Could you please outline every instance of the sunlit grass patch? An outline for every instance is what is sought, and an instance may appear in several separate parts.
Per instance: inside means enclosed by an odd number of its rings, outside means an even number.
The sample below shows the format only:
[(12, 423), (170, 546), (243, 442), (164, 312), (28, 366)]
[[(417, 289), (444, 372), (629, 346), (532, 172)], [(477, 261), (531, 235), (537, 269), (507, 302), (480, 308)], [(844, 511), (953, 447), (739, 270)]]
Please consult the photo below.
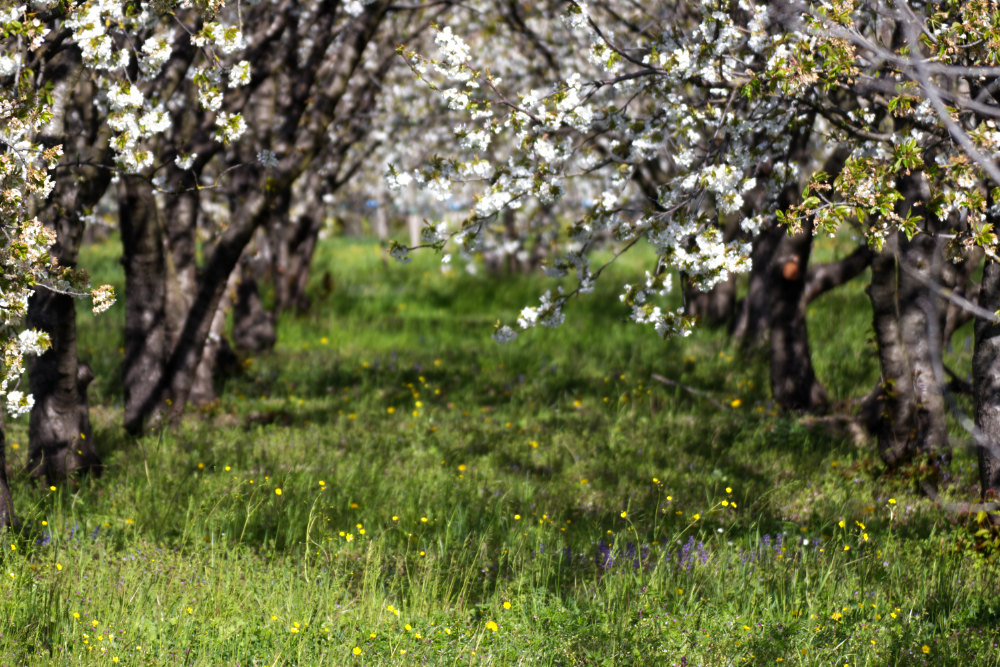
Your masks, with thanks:
[[(108, 466), (102, 478), (62, 482), (54, 490), (19, 475), (13, 480), (21, 526), (0, 541), (5, 595), (0, 598), (0, 662), (18, 664), (232, 664), (699, 664), (994, 664), (1000, 614), (996, 605), (995, 554), (981, 554), (969, 525), (941, 513), (905, 475), (884, 475), (873, 451), (823, 427), (776, 414), (768, 396), (766, 363), (742, 356), (721, 331), (701, 331), (682, 341), (660, 341), (606, 304), (616, 302), (613, 288), (574, 305), (566, 326), (498, 346), (489, 338), (492, 322), (537, 299), (535, 280), (444, 277), (429, 256), (406, 268), (384, 263), (371, 243), (344, 241), (322, 246), (312, 311), (282, 320), (277, 350), (245, 359), (215, 406), (193, 410), (178, 431), (131, 440), (120, 432), (120, 391), (112, 377), (96, 394), (94, 436)], [(814, 347), (820, 376), (841, 400), (870, 390), (873, 361), (863, 350), (870, 319), (859, 284), (837, 300), (814, 303)], [(84, 358), (113, 373), (118, 344), (83, 321)], [(960, 494), (975, 483), (974, 458), (960, 449), (943, 492)], [(19, 470), (26, 463), (26, 427), (16, 422), (8, 428), (10, 462)], [(858, 348), (828, 335), (834, 318)], [(321, 288), (324, 266), (332, 272), (332, 292)], [(705, 394), (658, 381), (654, 373)], [(100, 247), (101, 267), (114, 255)], [(639, 265), (617, 268), (623, 278)]]

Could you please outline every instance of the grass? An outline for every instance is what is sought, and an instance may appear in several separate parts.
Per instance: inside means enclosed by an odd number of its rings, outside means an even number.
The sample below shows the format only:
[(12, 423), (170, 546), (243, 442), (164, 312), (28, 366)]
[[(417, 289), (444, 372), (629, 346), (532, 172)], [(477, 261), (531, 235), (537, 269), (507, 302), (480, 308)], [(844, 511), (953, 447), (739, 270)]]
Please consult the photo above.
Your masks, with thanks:
[[(768, 397), (766, 363), (741, 357), (721, 331), (701, 331), (684, 340), (659, 341), (652, 332), (624, 322), (611, 285), (574, 305), (562, 329), (533, 332), (504, 347), (490, 341), (491, 323), (538, 299), (529, 278), (443, 275), (431, 255), (404, 267), (389, 263), (370, 242), (338, 239), (320, 247), (310, 313), (283, 319), (275, 353), (246, 360), (212, 405), (192, 410), (180, 430), (133, 440), (121, 431), (121, 390), (117, 375), (122, 305), (100, 318), (81, 315), (81, 349), (99, 375), (92, 392), (96, 442), (108, 465), (105, 475), (49, 489), (16, 474), (13, 484), (21, 525), (3, 537), (0, 664), (458, 664), (629, 665), (633, 664), (960, 665), (1000, 663), (1000, 612), (995, 553), (975, 547), (975, 520), (943, 514), (915, 491), (912, 475), (884, 475), (871, 443), (860, 446), (827, 430), (776, 414)], [(818, 374), (840, 405), (869, 391), (879, 373), (869, 337), (869, 311), (860, 280), (815, 302), (809, 314)], [(967, 501), (975, 494), (975, 456), (960, 448), (949, 468), (944, 496)], [(114, 241), (89, 248), (83, 263), (96, 277), (121, 283)], [(26, 423), (7, 424), (14, 470), (24, 467)], [(704, 391), (730, 409), (650, 379), (654, 372)], [(641, 274), (641, 262), (615, 266), (617, 280)], [(950, 362), (966, 369), (968, 352), (960, 349)]]

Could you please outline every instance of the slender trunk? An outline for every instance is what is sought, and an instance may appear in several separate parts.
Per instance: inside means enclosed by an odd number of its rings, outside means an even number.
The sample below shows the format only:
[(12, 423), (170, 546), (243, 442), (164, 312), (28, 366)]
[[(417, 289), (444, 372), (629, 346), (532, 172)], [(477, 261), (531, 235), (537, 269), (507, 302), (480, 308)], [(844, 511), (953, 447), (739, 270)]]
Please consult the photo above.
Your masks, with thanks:
[(173, 278), (167, 273), (171, 263), (167, 261), (158, 209), (150, 182), (140, 177), (123, 177), (119, 192), (119, 205), (126, 287), (125, 293), (126, 313), (123, 371), (125, 401), (124, 420), (126, 430), (134, 434), (160, 423), (169, 396), (158, 397), (157, 388), (163, 379), (165, 355), (168, 348), (167, 331), (167, 286)]
[(5, 429), (3, 423), (3, 417), (0, 413), (0, 531), (13, 525), (15, 518), (13, 504), (8, 481), (6, 466), (6, 448)]
[[(996, 500), (1000, 494), (1000, 324), (980, 318), (975, 323), (975, 342), (973, 360), (973, 380), (976, 424), (980, 432), (978, 447), (979, 472), (982, 499)], [(991, 258), (986, 260), (979, 295), (979, 305), (990, 312), (1000, 311), (1000, 263)]]
[[(185, 315), (183, 327), (176, 343), (167, 356), (163, 375), (153, 396), (169, 397), (172, 402), (169, 415), (172, 422), (178, 421), (189, 398), (197, 368), (203, 358), (204, 348), (220, 305), (223, 300), (231, 274), (236, 270), (238, 262), (254, 232), (271, 213), (269, 197), (261, 193), (250, 193), (236, 218), (214, 243), (207, 260), (200, 271), (196, 293), (189, 309)], [(154, 397), (146, 407), (151, 410), (158, 400)]]
[(52, 347), (39, 357), (29, 360), (30, 389), (36, 400), (30, 416), (28, 465), (34, 476), (44, 475), (50, 483), (77, 471), (99, 471), (101, 464), (92, 435), (87, 388), (94, 376), (89, 366), (77, 360), (77, 333), (74, 298), (39, 288), (32, 297), (29, 306), (28, 325), (49, 332)]

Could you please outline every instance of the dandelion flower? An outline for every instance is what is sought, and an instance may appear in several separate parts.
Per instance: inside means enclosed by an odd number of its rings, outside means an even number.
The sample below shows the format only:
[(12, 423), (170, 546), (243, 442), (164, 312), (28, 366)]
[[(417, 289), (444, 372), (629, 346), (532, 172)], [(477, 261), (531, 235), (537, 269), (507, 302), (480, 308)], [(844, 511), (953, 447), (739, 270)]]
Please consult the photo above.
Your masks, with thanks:
[(491, 620), (486, 623), (486, 628), (491, 631), (493, 632), (497, 632), (498, 631), (498, 627), (497, 623)]
[(626, 518), (627, 516), (627, 511), (622, 511), (620, 514), (621, 518)]
[(279, 496), (282, 495), (282, 490), (279, 486), (279, 488), (275, 488), (275, 494)]
[(353, 655), (358, 656), (356, 655), (361, 655), (362, 651), (362, 649), (361, 648), (356, 646), (352, 650)]
[(504, 601), (503, 605), (502, 605), (505, 610), (507, 610), (511, 609), (511, 603), (508, 601)]
[(928, 645), (924, 645), (921, 647), (921, 651), (925, 654), (929, 654), (930, 652), (930, 648)]

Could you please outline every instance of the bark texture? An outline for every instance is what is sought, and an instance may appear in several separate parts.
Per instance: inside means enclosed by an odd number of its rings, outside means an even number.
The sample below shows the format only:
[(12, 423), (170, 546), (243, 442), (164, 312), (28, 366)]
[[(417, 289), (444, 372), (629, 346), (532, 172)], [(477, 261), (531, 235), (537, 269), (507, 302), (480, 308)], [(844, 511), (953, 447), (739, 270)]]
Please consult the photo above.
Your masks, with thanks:
[(35, 399), (30, 418), (28, 464), (32, 476), (43, 476), (52, 483), (74, 472), (100, 472), (101, 464), (92, 436), (87, 389), (94, 376), (90, 366), (78, 361), (76, 323), (74, 298), (41, 289), (32, 296), (29, 312), (29, 325), (49, 332), (53, 346), (40, 357), (29, 361), (30, 390)]
[[(31, 472), (36, 476), (44, 475), (50, 483), (77, 471), (99, 471), (101, 464), (91, 432), (87, 387), (93, 377), (92, 370), (78, 359), (76, 311), (73, 298), (38, 288), (29, 301), (27, 326), (47, 332), (52, 346), (40, 357), (27, 359), (30, 388), (35, 402), (30, 415), (28, 459)], [(39, 215), (57, 232), (52, 254), (62, 267), (75, 268), (86, 225), (83, 216), (97, 204), (110, 184), (111, 170), (101, 167), (112, 160), (107, 137), (109, 131), (92, 104), (94, 88), (72, 53), (63, 53), (56, 68), (64, 78), (56, 84), (54, 92), (54, 119), (49, 129), (56, 136), (64, 137), (65, 167), (59, 166), (55, 189)]]
[(240, 277), (236, 292), (233, 315), (233, 341), (239, 351), (257, 354), (272, 349), (276, 341), (276, 327), (274, 314), (265, 308), (261, 300), (258, 280), (264, 261), (245, 255), (240, 264)]
[(806, 316), (806, 303), (805, 295), (806, 271), (811, 253), (813, 234), (809, 223), (801, 232), (792, 236), (786, 235), (780, 240), (769, 267), (768, 308), (768, 323), (770, 331), (770, 379), (773, 398), (784, 410), (810, 411), (823, 409), (827, 403), (826, 391), (817, 379), (812, 365)]
[(752, 262), (747, 293), (737, 306), (738, 312), (733, 325), (732, 336), (739, 340), (743, 349), (764, 347), (768, 339), (768, 300), (769, 273), (773, 258), (784, 233), (774, 222), (761, 231), (752, 241), (751, 258)]
[(125, 400), (124, 423), (127, 431), (134, 434), (159, 423), (168, 396), (160, 396), (157, 389), (163, 378), (163, 362), (167, 349), (167, 288), (174, 280), (163, 244), (164, 232), (150, 181), (140, 177), (128, 176), (122, 178), (119, 191), (120, 222), (126, 285), (125, 301), (126, 313), (123, 370), (123, 380)]
[(934, 374), (934, 361), (941, 354), (941, 335), (944, 325), (944, 309), (927, 285), (931, 282), (943, 285), (941, 239), (921, 232), (909, 240), (899, 233), (887, 241), (885, 246), (872, 262), (872, 277), (868, 292), (873, 310), (873, 320), (882, 374), (880, 385), (866, 405), (866, 419), (877, 437), (879, 454), (890, 467), (895, 467), (920, 455), (949, 455), (945, 417), (945, 403), (941, 387)]
[[(976, 424), (980, 432), (980, 441), (978, 445), (979, 472), (982, 498), (994, 500), (1000, 497), (1000, 324), (983, 319), (977, 319), (975, 327), (975, 342), (973, 360), (973, 380)], [(988, 259), (985, 265), (979, 295), (979, 305), (990, 312), (1000, 311), (1000, 264), (994, 259)]]

